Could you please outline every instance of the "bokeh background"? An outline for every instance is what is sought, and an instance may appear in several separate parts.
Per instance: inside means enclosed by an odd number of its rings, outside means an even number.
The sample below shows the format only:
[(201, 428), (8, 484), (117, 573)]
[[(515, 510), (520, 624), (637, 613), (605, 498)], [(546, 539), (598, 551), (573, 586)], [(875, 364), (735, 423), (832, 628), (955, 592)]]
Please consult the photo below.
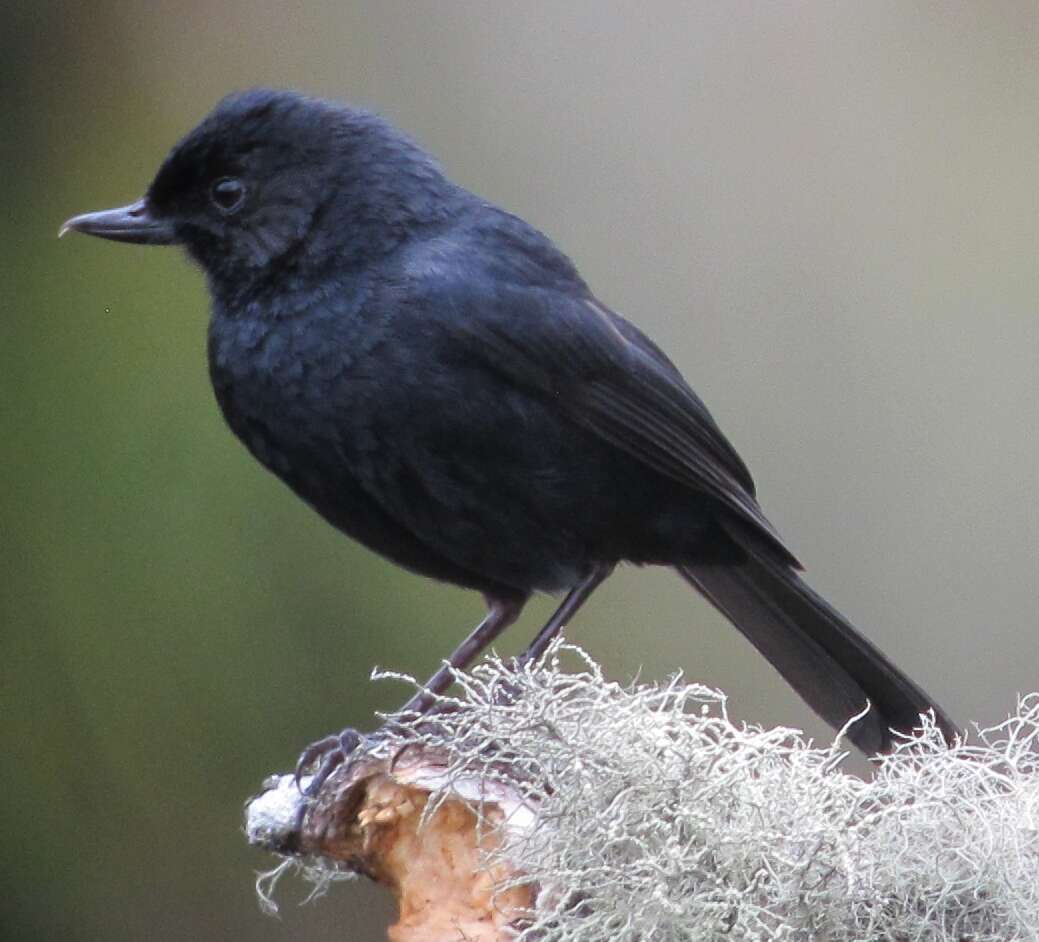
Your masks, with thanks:
[[(961, 720), (996, 721), (1039, 682), (1037, 669), (1039, 400), (1039, 196), (1039, 10), (1030, 3), (479, 2), (74, 2), (9, 0), (0, 9), (2, 212), (0, 216), (0, 431), (2, 440), (0, 639), (0, 866), (5, 939), (380, 939), (391, 910), (381, 893), (359, 882), (299, 909), (300, 887), (283, 887), (281, 920), (260, 915), (252, 875), (272, 861), (244, 845), (241, 802), (311, 739), (400, 702), (403, 689), (367, 680), (373, 664), (425, 675), (481, 614), (481, 599), (397, 571), (331, 530), (249, 457), (220, 423), (203, 358), (207, 303), (202, 277), (177, 253), (54, 235), (67, 215), (136, 199), (171, 144), (229, 90), (262, 83), (297, 87), (379, 109), (434, 150), (454, 178), (538, 224), (570, 253), (602, 299), (634, 319), (671, 352), (755, 472), (765, 508), (807, 565), (811, 580)], [(669, 573), (625, 570), (602, 588), (570, 632), (618, 677), (664, 678), (677, 668), (729, 692), (736, 716), (825, 732), (745, 643)], [(550, 609), (540, 601), (501, 648), (515, 651)]]

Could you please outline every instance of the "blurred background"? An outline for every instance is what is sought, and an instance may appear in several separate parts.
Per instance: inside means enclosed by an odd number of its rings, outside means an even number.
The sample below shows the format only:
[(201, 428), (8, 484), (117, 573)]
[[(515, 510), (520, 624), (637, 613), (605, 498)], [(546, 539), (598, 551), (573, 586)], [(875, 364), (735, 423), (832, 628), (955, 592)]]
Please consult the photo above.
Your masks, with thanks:
[[(8, 0), (0, 9), (3, 312), (0, 318), (0, 554), (0, 745), (5, 939), (337, 939), (380, 940), (392, 910), (381, 892), (358, 882), (300, 909), (301, 887), (282, 885), (280, 921), (260, 914), (252, 874), (273, 862), (244, 844), (241, 803), (313, 738), (399, 704), (406, 690), (367, 679), (374, 664), (425, 676), (482, 614), (481, 598), (400, 572), (333, 531), (254, 462), (223, 426), (209, 388), (204, 355), (207, 303), (203, 279), (178, 253), (54, 235), (66, 216), (137, 199), (170, 146), (226, 92), (259, 83), (290, 86), (379, 109), (437, 154), (453, 178), (534, 222), (562, 245), (603, 300), (636, 321), (669, 350), (755, 473), (763, 504), (820, 589), (960, 720), (997, 721), (1039, 683), (1036, 644), (1039, 435), (1038, 318), (1039, 12), (1033, 4), (981, 3), (448, 2), (73, 2)], [(677, 669), (729, 692), (735, 716), (827, 735), (758, 656), (671, 573), (624, 570), (599, 591), (569, 633), (618, 677), (664, 678)], [(541, 599), (500, 647), (516, 651), (553, 606)]]

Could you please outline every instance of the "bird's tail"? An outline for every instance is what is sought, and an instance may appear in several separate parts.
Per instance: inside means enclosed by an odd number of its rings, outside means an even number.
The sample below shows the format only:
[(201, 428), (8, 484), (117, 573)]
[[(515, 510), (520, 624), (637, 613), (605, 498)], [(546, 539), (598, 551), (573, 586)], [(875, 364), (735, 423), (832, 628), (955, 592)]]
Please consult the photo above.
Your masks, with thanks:
[(870, 704), (871, 710), (848, 730), (848, 738), (867, 755), (889, 751), (893, 742), (891, 730), (906, 734), (921, 726), (920, 714), (933, 710), (936, 723), (951, 744), (960, 731), (931, 698), (849, 623), (837, 610), (810, 588), (790, 566), (763, 547), (748, 544), (736, 537), (747, 553), (746, 562), (720, 565), (700, 564), (679, 566), (678, 571), (742, 632), (816, 712), (837, 730)]

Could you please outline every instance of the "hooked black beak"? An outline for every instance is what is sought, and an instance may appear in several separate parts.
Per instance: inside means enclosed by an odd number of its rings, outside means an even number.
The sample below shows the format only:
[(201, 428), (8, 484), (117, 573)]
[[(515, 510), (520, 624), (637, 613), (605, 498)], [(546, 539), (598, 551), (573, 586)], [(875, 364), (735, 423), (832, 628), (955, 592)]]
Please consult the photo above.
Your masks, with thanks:
[(154, 245), (175, 245), (179, 240), (170, 222), (156, 217), (151, 213), (146, 201), (142, 199), (128, 206), (78, 215), (66, 221), (59, 230), (59, 238), (71, 230), (115, 241)]

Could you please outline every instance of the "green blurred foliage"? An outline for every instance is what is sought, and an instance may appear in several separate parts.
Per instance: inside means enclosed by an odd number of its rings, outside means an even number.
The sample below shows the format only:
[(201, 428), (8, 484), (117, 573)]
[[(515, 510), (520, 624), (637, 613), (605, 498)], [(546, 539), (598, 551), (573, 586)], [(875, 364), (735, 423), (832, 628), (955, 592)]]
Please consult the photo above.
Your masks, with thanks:
[[(574, 256), (591, 285), (665, 344), (707, 400), (759, 478), (766, 508), (809, 565), (814, 582), (962, 718), (999, 719), (1017, 690), (1036, 689), (1034, 468), (1039, 462), (1036, 376), (1039, 214), (1036, 185), (1039, 18), (1027, 4), (911, 3), (720, 4), (451, 0), (280, 3), (11, 0), (0, 7), (0, 149), (5, 211), (0, 216), (0, 476), (0, 729), (5, 939), (380, 939), (389, 911), (383, 895), (360, 883), (300, 911), (286, 888), (282, 921), (259, 914), (251, 874), (272, 861), (246, 847), (239, 828), (241, 802), (313, 738), (396, 705), (404, 691), (367, 681), (374, 664), (425, 675), (481, 614), (480, 598), (399, 572), (336, 533), (254, 463), (221, 424), (206, 375), (204, 281), (178, 253), (54, 236), (63, 218), (136, 199), (171, 144), (229, 90), (255, 84), (290, 85), (380, 108), (431, 147), (457, 179), (539, 224)], [(617, 675), (661, 676), (679, 667), (733, 695), (738, 715), (820, 729), (757, 656), (665, 573), (623, 571), (598, 593), (571, 634)], [(503, 645), (513, 651), (552, 606), (539, 599)]]

